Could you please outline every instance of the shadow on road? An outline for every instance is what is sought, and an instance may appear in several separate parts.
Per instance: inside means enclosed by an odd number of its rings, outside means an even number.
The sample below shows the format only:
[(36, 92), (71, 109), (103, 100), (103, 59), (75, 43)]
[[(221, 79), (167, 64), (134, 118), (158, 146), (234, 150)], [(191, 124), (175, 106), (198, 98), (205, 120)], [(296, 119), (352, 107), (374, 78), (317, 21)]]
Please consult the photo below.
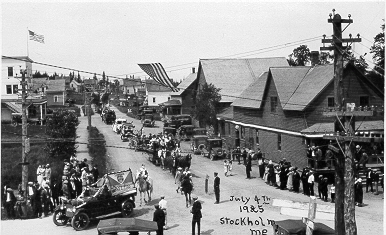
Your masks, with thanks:
[(179, 227), (179, 224), (175, 224), (171, 226), (169, 226), (168, 225), (167, 230), (173, 229), (174, 228)]
[(200, 235), (201, 234), (205, 235), (208, 234), (213, 234), (211, 233), (215, 231), (212, 229), (210, 229), (206, 231), (201, 231)]
[(160, 199), (154, 199), (152, 200), (145, 205), (152, 206), (159, 203)]
[(133, 218), (135, 215), (135, 217), (140, 216), (147, 214), (148, 214), (151, 209), (149, 208), (140, 208), (142, 209), (138, 209), (134, 210), (134, 214)]

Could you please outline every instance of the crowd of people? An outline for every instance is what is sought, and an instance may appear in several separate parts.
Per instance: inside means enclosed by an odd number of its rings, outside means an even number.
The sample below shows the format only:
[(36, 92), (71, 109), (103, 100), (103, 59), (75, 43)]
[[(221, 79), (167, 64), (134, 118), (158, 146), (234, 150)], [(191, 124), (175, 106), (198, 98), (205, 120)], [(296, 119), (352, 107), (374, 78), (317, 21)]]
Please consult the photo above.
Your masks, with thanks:
[[(75, 156), (71, 156), (70, 160), (65, 160), (64, 163), (63, 173), (61, 179), (56, 178), (52, 178), (51, 168), (49, 164), (38, 166), (36, 172), (36, 180), (27, 183), (27, 201), (32, 211), (32, 218), (41, 218), (49, 215), (60, 202), (60, 196), (64, 196), (68, 199), (74, 199), (81, 195), (84, 190), (92, 184), (96, 182), (99, 177), (99, 172), (96, 164), (91, 170), (86, 158), (82, 161), (77, 160)], [(6, 210), (8, 218), (15, 218), (18, 211), (18, 202), (14, 194), (12, 189), (5, 185), (3, 187), (2, 198), (4, 203), (3, 205)], [(18, 187), (18, 192), (21, 198), (24, 194), (24, 192), (20, 183)]]

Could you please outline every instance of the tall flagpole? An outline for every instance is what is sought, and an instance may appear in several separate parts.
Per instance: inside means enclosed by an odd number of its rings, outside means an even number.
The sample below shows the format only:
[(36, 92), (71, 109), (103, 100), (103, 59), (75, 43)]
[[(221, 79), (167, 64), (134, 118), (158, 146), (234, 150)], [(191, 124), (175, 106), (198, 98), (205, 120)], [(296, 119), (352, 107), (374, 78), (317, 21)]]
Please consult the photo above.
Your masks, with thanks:
[(28, 44), (29, 38), (29, 30), (27, 26), (27, 57), (29, 57), (29, 42)]

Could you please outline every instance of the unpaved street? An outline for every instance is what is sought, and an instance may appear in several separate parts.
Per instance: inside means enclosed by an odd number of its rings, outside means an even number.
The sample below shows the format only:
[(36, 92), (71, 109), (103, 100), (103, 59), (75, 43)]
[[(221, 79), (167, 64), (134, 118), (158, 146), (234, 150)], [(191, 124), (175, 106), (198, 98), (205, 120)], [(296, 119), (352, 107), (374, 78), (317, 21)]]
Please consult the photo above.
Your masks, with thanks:
[[(298, 202), (308, 202), (309, 198), (303, 195), (281, 190), (268, 186), (259, 178), (256, 163), (253, 164), (252, 179), (246, 179), (245, 167), (234, 162), (233, 167), (233, 176), (224, 177), (222, 160), (210, 161), (209, 159), (193, 155), (191, 171), (193, 174), (194, 194), (198, 195), (203, 207), (202, 211), (203, 217), (201, 223), (201, 234), (238, 234), (242, 235), (257, 234), (272, 234), (272, 227), (267, 220), (302, 219), (296, 215), (292, 216), (280, 215), (280, 208), (272, 207), (272, 200), (276, 198), (290, 200)], [(131, 168), (134, 174), (143, 162), (155, 184), (151, 202), (145, 205), (139, 206), (140, 196), (136, 197), (136, 206), (134, 216), (143, 219), (152, 220), (154, 209), (154, 204), (158, 203), (162, 194), (168, 202), (168, 229), (164, 233), (170, 235), (191, 234), (191, 219), (190, 208), (186, 208), (184, 196), (176, 193), (176, 186), (170, 172), (152, 164), (147, 159), (147, 154), (128, 149), (127, 142), (122, 142), (119, 136), (112, 131), (111, 126), (102, 123), (99, 115), (93, 115), (92, 120), (92, 125), (97, 127), (105, 137), (110, 157), (110, 166), (116, 171)], [(70, 226), (58, 227), (54, 225), (51, 216), (43, 219), (2, 221), (1, 234), (80, 234), (84, 235), (97, 234), (96, 227), (98, 223), (94, 223), (85, 231), (75, 232)], [(376, 196), (365, 194), (364, 200), (366, 207), (356, 208), (356, 218), (358, 229), (358, 234), (383, 234), (383, 194)], [(213, 171), (218, 171), (221, 179), (221, 193), (220, 204), (214, 204), (213, 181)], [(157, 127), (144, 129), (145, 134), (162, 132), (162, 122), (157, 122)], [(209, 175), (209, 194), (205, 193), (205, 176)], [(334, 221), (316, 220), (333, 228), (334, 228)], [(182, 147), (183, 151), (189, 151), (189, 142), (183, 142)], [(87, 125), (86, 117), (80, 117), (81, 125)], [(333, 206), (331, 203), (318, 200), (318, 204)], [(139, 120), (133, 120), (135, 126), (139, 129), (141, 125)], [(116, 109), (117, 117), (126, 117)], [(240, 201), (235, 201), (237, 197)]]

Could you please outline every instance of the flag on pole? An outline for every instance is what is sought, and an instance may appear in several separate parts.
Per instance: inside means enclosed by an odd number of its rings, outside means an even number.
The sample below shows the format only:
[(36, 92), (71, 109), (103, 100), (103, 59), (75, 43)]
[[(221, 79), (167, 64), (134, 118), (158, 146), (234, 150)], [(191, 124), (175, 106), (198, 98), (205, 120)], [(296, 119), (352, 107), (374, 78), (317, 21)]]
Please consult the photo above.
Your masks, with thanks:
[(138, 64), (141, 69), (145, 72), (152, 78), (157, 82), (162, 85), (168, 87), (173, 91), (175, 92), (179, 90), (176, 88), (175, 88), (163, 67), (160, 63), (152, 63), (150, 64)]
[(29, 32), (30, 40), (32, 40), (42, 43), (44, 43), (44, 37), (45, 36), (36, 34), (32, 31), (28, 30)]

